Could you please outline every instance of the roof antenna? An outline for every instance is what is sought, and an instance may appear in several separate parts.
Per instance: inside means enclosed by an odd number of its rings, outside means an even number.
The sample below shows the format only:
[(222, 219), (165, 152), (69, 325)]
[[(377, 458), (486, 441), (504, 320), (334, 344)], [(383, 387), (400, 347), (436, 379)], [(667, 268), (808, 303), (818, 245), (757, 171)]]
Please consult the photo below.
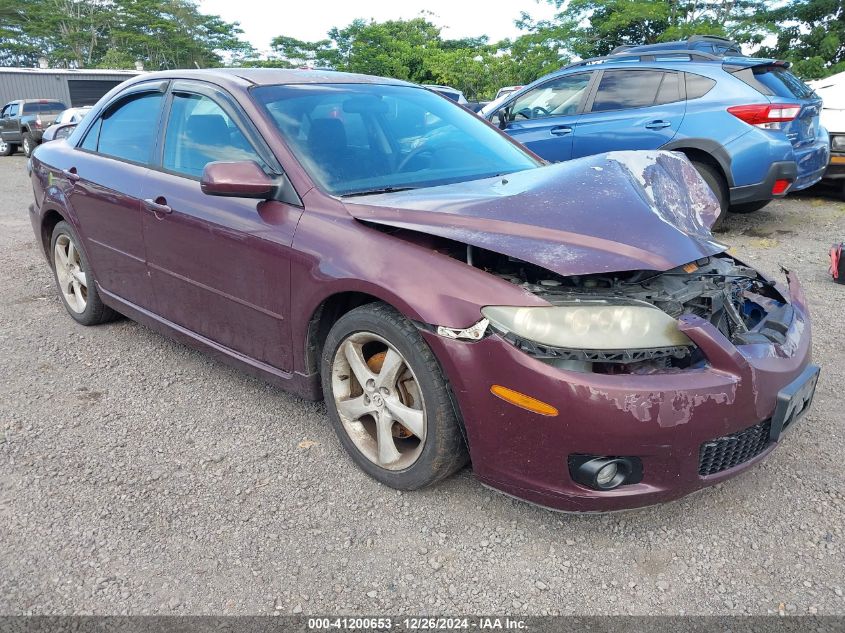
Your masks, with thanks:
[(197, 69), (201, 69), (201, 67), (196, 60), (195, 62), (194, 60), (194, 64)]

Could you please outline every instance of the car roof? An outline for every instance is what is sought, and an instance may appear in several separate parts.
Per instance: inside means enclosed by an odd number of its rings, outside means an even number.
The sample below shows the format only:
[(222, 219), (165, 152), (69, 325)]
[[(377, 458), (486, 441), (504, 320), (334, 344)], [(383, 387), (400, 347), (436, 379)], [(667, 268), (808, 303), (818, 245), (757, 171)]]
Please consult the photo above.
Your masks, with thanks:
[(216, 68), (194, 70), (190, 69), (153, 72), (138, 76), (132, 82), (169, 79), (195, 79), (215, 82), (221, 80), (226, 80), (246, 85), (313, 84), (363, 84), (402, 85), (413, 86), (414, 84), (400, 80), (363, 74), (347, 73), (327, 70), (284, 69), (276, 68)]

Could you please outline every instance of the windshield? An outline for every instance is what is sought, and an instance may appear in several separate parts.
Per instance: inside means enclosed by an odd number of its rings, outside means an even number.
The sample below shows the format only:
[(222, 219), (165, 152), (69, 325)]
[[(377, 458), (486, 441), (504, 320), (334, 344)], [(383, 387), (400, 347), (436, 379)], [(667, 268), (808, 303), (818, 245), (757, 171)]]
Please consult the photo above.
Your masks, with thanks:
[(422, 88), (371, 84), (300, 84), (256, 87), (252, 91), (253, 96), (270, 114), (284, 138), (313, 179), (333, 195), (346, 195), (382, 190), (427, 187), (495, 176), (537, 167), (541, 164), (475, 116), (445, 99)]

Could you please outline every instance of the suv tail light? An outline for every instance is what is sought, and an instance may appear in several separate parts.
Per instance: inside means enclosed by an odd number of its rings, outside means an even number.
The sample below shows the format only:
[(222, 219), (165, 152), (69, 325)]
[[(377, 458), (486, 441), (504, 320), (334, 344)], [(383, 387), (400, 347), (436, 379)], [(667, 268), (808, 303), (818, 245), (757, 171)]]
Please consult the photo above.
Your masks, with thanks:
[(39, 129), (42, 127), (42, 122), (40, 118), (36, 118), (34, 122), (34, 126)]
[(755, 104), (749, 105), (732, 106), (727, 109), (730, 113), (748, 124), (757, 126), (766, 129), (780, 129), (780, 123), (790, 121), (796, 118), (801, 109), (801, 105), (783, 104)]

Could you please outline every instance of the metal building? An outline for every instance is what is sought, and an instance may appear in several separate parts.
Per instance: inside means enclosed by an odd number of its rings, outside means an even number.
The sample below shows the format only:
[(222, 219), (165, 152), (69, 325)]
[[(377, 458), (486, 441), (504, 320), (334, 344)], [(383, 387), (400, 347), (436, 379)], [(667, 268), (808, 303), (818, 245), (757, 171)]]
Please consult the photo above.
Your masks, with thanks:
[(61, 101), (69, 107), (77, 107), (85, 105), (92, 105), (116, 85), (141, 73), (133, 70), (26, 68), (17, 67), (0, 67), (0, 107), (10, 101), (20, 99), (47, 99)]

